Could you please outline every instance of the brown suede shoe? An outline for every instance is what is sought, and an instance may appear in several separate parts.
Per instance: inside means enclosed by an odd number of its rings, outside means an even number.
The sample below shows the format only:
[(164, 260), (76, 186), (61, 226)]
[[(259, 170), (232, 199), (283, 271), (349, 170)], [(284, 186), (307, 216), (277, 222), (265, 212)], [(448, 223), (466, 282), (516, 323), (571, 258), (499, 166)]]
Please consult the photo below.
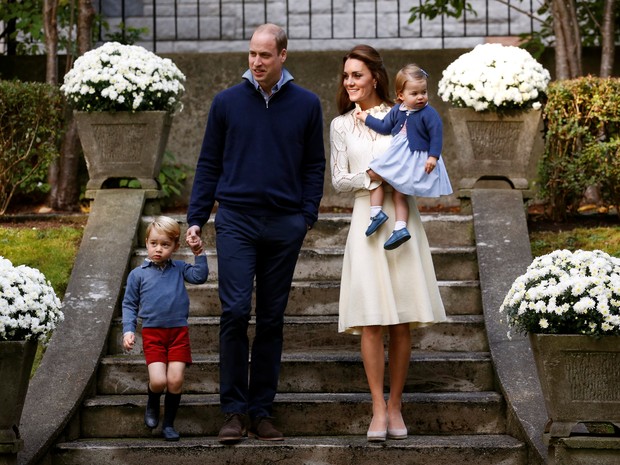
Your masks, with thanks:
[(226, 416), (225, 421), (218, 434), (218, 441), (223, 444), (234, 444), (240, 441), (247, 434), (245, 424), (245, 416), (241, 414), (231, 414)]
[(253, 420), (249, 431), (249, 435), (256, 438), (260, 440), (271, 441), (280, 441), (284, 440), (284, 435), (273, 426), (273, 418), (269, 417), (260, 417)]

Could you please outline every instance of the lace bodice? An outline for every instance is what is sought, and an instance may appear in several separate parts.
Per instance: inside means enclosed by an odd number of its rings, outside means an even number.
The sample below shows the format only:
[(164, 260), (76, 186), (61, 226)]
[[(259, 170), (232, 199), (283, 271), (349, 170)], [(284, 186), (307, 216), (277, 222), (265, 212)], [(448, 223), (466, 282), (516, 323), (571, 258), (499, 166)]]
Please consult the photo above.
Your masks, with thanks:
[[(378, 134), (366, 126), (363, 122), (356, 119), (354, 113), (360, 107), (356, 108), (332, 120), (330, 128), (331, 162), (332, 183), (335, 189), (340, 192), (349, 192), (362, 189), (369, 189), (371, 185), (370, 179), (366, 172), (369, 162), (387, 150), (391, 141), (391, 136)], [(384, 103), (369, 110), (369, 114), (382, 120), (391, 108)], [(372, 183), (374, 188), (379, 183)]]

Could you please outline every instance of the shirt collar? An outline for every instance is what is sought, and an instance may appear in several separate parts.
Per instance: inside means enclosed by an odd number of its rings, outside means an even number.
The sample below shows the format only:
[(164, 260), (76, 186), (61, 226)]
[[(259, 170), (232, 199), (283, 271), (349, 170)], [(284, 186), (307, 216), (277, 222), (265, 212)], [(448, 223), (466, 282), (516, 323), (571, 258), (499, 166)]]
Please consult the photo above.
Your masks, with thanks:
[[(153, 267), (159, 267), (150, 259), (148, 258), (147, 257), (142, 265), (142, 268)], [(169, 258), (165, 263), (161, 264), (163, 265), (158, 268), (164, 269), (168, 267), (172, 267), (175, 266), (173, 261)]]
[(242, 77), (247, 80), (264, 96), (266, 100), (268, 99), (281, 89), (283, 85), (290, 81), (294, 79), (290, 72), (284, 67), (281, 76), (277, 83), (272, 87), (271, 91), (271, 95), (268, 95), (262, 88), (259, 83), (257, 83), (249, 69), (244, 73)]
[(428, 105), (428, 101), (426, 105), (425, 103), (425, 106), (419, 109), (413, 109), (413, 110), (406, 107), (407, 106), (403, 103), (401, 103), (399, 107), (399, 111), (403, 111), (412, 113), (415, 112), (422, 110)]

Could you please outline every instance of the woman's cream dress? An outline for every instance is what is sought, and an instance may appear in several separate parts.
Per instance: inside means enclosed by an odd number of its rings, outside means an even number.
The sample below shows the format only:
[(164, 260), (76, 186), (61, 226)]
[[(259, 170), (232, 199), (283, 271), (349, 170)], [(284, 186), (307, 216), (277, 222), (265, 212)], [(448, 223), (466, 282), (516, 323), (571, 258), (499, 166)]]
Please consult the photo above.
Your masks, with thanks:
[[(371, 160), (384, 152), (390, 145), (391, 137), (377, 134), (355, 118), (353, 110), (334, 119), (331, 123), (330, 130), (332, 183), (339, 192), (356, 192), (350, 228), (345, 248), (341, 282), (339, 309), (339, 332), (361, 334), (361, 327), (375, 325), (386, 326), (409, 322), (414, 327), (446, 320), (445, 312), (440, 296), (428, 242), (414, 197), (408, 197), (410, 210), (407, 227), (413, 237), (395, 250), (384, 250), (383, 245), (393, 230), (395, 214), (390, 192), (386, 191), (383, 209), (390, 219), (374, 234), (366, 238), (365, 232), (370, 220), (370, 204), (369, 189), (371, 183), (366, 171)], [(388, 113), (390, 107), (384, 104), (370, 110), (370, 114), (381, 119)]]

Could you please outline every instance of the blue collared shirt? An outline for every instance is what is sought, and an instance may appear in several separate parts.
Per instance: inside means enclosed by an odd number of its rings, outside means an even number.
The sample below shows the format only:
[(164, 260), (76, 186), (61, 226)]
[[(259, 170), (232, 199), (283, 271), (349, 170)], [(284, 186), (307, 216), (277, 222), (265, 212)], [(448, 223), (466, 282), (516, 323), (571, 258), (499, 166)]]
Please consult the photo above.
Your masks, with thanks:
[(261, 94), (265, 100), (265, 102), (269, 102), (271, 98), (285, 83), (293, 79), (292, 75), (285, 69), (284, 69), (277, 83), (273, 86), (271, 90), (271, 94), (267, 94), (264, 90), (260, 85), (254, 78), (254, 77), (249, 69), (244, 73), (242, 77), (248, 80)]

